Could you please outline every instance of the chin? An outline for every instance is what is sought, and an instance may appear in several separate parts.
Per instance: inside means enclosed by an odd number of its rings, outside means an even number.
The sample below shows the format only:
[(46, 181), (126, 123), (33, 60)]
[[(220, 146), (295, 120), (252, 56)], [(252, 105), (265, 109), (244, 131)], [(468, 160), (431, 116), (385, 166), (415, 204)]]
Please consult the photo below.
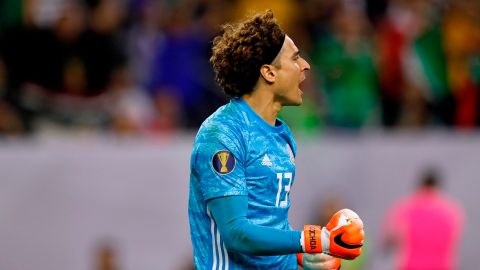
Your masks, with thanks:
[(298, 106), (302, 105), (303, 101), (301, 97), (298, 99), (294, 100), (290, 100), (290, 101), (285, 103), (284, 106)]
[(282, 106), (298, 106), (302, 104), (303, 102), (302, 96), (303, 92), (299, 89), (298, 88), (298, 92), (290, 92), (289, 95), (284, 96), (282, 104)]
[(300, 95), (295, 99), (294, 106), (299, 106), (303, 103), (302, 92), (300, 92)]

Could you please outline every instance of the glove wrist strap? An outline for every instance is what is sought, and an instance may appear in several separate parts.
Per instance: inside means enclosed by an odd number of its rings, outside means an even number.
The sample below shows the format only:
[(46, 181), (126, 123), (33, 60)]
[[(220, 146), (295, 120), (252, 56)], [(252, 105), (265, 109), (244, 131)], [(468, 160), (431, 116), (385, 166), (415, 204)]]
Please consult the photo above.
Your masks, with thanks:
[(328, 252), (330, 249), (330, 233), (327, 229), (326, 227), (323, 227), (321, 231), (321, 239), (322, 251), (328, 253)]
[(307, 253), (321, 253), (322, 251), (322, 230), (321, 226), (313, 225), (305, 225), (304, 228), (302, 235), (303, 236), (302, 247), (303, 251)]

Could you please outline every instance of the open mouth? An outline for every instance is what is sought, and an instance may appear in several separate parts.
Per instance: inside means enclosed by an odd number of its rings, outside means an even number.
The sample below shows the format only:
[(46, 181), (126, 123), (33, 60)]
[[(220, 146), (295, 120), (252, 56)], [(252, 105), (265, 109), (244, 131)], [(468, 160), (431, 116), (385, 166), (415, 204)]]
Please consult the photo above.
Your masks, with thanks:
[(303, 77), (300, 81), (298, 85), (299, 89), (302, 89), (304, 85), (305, 79), (306, 79), (303, 75)]

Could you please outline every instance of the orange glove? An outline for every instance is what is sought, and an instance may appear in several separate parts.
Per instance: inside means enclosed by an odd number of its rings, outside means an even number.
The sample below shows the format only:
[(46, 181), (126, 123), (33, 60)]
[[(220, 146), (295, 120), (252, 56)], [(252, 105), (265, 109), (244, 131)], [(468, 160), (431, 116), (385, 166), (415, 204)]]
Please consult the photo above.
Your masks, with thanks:
[(361, 253), (364, 239), (363, 222), (356, 213), (349, 209), (342, 209), (333, 215), (328, 224), (324, 227), (313, 225), (305, 225), (302, 235), (303, 238), (302, 245), (304, 252), (309, 253), (321, 253), (321, 252), (345, 259), (351, 260), (357, 258)]
[(306, 270), (339, 270), (341, 267), (341, 259), (326, 254), (320, 253), (315, 254), (301, 253), (297, 253), (297, 263), (301, 266)]

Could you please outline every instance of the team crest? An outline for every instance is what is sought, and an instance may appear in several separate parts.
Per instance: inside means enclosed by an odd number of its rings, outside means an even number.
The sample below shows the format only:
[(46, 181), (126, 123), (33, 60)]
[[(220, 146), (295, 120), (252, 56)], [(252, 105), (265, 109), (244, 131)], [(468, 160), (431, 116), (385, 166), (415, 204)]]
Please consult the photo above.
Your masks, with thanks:
[(220, 174), (227, 174), (233, 171), (235, 167), (236, 163), (236, 162), (235, 158), (231, 152), (226, 150), (224, 150), (216, 152), (212, 158), (212, 166), (215, 171)]

